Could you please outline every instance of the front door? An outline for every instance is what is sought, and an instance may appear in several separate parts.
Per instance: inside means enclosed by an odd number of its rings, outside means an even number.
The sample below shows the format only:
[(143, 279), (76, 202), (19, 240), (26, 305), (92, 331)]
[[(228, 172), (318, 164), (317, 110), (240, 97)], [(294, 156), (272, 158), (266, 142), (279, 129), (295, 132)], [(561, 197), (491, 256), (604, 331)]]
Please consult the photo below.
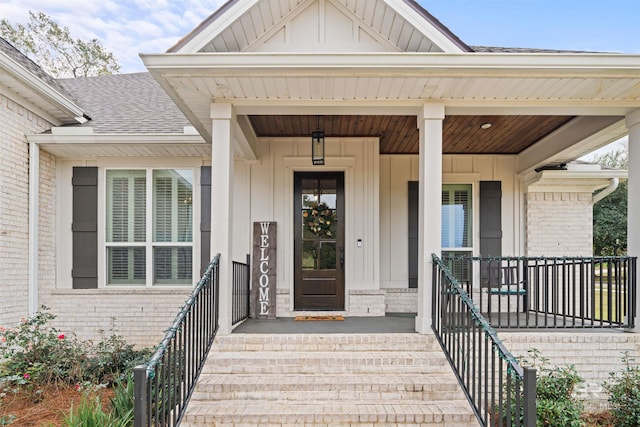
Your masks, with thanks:
[(345, 291), (344, 286), (344, 172), (296, 172), (294, 176), (294, 240), (294, 310), (344, 310)]

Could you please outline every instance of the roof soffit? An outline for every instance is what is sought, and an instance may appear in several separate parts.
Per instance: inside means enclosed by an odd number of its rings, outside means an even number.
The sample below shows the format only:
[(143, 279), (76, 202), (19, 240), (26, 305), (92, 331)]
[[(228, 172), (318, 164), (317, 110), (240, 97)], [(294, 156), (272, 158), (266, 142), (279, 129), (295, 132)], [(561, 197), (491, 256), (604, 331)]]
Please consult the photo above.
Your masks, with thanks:
[(220, 53), (265, 51), (274, 52), (429, 52), (460, 53), (471, 50), (445, 27), (412, 0), (370, 0), (364, 1), (340, 0), (230, 0), (167, 52), (174, 53), (216, 52)]

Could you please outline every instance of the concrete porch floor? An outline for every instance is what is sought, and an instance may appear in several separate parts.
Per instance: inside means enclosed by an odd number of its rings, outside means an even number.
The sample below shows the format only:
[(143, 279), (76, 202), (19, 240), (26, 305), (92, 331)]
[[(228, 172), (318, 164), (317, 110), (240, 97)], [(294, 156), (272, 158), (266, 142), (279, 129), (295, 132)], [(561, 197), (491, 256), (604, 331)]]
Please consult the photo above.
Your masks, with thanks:
[(320, 333), (324, 334), (353, 333), (415, 333), (415, 314), (408, 313), (388, 314), (383, 317), (346, 317), (340, 321), (331, 321), (313, 320), (297, 321), (291, 317), (266, 320), (249, 319), (234, 329), (232, 333), (257, 334), (309, 334)]

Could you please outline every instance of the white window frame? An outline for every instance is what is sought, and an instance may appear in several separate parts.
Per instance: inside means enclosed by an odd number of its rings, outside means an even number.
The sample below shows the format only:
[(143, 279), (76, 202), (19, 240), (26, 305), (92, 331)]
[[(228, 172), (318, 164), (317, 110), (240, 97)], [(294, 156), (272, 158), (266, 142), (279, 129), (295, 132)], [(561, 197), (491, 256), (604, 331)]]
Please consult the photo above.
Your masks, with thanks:
[[(119, 289), (126, 288), (136, 289), (153, 288), (183, 288), (187, 286), (194, 286), (198, 279), (200, 272), (199, 262), (201, 250), (200, 227), (200, 167), (203, 161), (188, 159), (175, 159), (163, 161), (142, 161), (138, 159), (127, 158), (118, 160), (113, 158), (99, 163), (100, 171), (98, 193), (98, 220), (100, 232), (98, 236), (98, 267), (99, 271), (98, 284), (99, 288)], [(106, 203), (107, 182), (106, 182), (107, 170), (146, 170), (146, 237), (145, 242), (107, 242)], [(193, 179), (192, 202), (192, 242), (153, 242), (153, 170), (171, 170), (173, 169), (191, 170)], [(146, 271), (145, 284), (108, 284), (108, 269), (107, 246), (115, 247), (119, 246), (128, 247), (137, 246), (144, 247), (146, 252)], [(154, 284), (153, 257), (153, 247), (176, 247), (180, 246), (192, 248), (191, 282), (187, 284)]]

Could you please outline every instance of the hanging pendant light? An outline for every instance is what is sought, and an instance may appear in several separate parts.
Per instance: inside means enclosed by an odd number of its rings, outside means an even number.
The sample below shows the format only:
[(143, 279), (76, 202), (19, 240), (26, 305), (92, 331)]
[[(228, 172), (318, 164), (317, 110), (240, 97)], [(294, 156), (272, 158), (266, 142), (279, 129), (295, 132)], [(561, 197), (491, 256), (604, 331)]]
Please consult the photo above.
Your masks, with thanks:
[(317, 130), (312, 132), (312, 161), (313, 165), (324, 165), (325, 163), (324, 157), (325, 135), (324, 131), (320, 130), (319, 121), (319, 116), (317, 116)]

